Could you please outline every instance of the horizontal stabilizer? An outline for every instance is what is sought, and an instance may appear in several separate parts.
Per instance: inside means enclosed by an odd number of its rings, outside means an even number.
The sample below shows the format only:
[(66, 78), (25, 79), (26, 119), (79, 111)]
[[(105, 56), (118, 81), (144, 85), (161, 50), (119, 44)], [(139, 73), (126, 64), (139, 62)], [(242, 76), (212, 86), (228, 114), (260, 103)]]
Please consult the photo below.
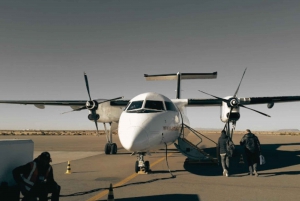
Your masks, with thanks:
[[(213, 72), (215, 73), (180, 73), (180, 75), (181, 79), (213, 79), (217, 78), (217, 72)], [(145, 77), (147, 81), (164, 80), (177, 80), (178, 78), (178, 73), (174, 74), (160, 74), (152, 75), (144, 74), (144, 78)]]

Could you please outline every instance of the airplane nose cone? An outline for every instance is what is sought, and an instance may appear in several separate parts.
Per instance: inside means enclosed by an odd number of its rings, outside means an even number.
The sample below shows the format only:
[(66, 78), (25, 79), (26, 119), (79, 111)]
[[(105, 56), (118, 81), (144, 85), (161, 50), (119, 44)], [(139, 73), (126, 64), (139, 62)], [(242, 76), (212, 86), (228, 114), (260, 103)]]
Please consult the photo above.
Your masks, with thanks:
[(147, 147), (148, 145), (148, 137), (147, 133), (143, 128), (139, 127), (130, 127), (124, 132), (119, 134), (120, 141), (122, 145), (126, 150), (133, 151), (141, 151)]

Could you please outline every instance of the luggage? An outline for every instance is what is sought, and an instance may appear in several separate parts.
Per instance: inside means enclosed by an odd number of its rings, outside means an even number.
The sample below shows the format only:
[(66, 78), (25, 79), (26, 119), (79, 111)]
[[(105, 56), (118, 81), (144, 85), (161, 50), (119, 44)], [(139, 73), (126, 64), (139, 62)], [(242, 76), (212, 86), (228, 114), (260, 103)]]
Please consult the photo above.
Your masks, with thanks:
[(259, 157), (260, 161), (260, 165), (262, 165), (266, 163), (265, 159), (263, 155), (260, 155)]

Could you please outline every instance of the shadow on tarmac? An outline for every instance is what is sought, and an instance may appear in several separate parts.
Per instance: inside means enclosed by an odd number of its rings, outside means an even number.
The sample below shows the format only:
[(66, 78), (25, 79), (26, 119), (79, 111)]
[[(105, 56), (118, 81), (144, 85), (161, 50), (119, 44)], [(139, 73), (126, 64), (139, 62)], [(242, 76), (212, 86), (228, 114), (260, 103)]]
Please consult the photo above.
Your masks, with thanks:
[[(299, 146), (300, 143), (288, 143), (286, 144), (262, 144), (261, 147), (262, 154), (265, 158), (266, 164), (262, 165), (258, 165), (258, 171), (260, 176), (268, 177), (280, 175), (296, 175), (300, 174), (300, 171), (287, 171), (283, 172), (275, 171), (271, 171), (276, 169), (288, 167), (300, 164), (300, 149), (295, 150), (288, 148), (285, 150), (277, 150), (283, 146)], [(199, 175), (210, 176), (222, 176), (222, 167), (220, 163), (219, 165), (213, 164), (200, 164), (184, 163), (184, 169), (193, 174)], [(229, 171), (231, 177), (240, 177), (248, 175), (248, 168), (245, 156), (243, 158), (244, 163), (240, 163), (241, 155), (242, 153), (244, 156), (244, 148), (239, 145), (236, 145), (236, 149), (237, 153), (234, 157), (230, 158), (230, 167)], [(211, 155), (215, 155), (215, 148), (208, 148), (203, 150)], [(260, 173), (260, 171), (268, 171), (268, 173)]]
[[(140, 197), (124, 198), (116, 199), (119, 201), (153, 201), (153, 200), (158, 201), (174, 200), (183, 201), (187, 201), (185, 200), (192, 201), (200, 201), (200, 198), (197, 196), (199, 195), (191, 194), (169, 194), (165, 195), (161, 195), (147, 196)], [(104, 201), (103, 199), (102, 201)]]

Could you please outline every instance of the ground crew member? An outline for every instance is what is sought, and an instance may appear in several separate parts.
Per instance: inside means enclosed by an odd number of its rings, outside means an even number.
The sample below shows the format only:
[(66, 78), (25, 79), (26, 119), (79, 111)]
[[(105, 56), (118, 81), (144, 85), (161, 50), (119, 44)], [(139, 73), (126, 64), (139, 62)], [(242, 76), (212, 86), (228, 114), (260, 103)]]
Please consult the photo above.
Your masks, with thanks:
[(229, 176), (229, 158), (227, 154), (227, 142), (229, 137), (226, 135), (226, 131), (224, 130), (222, 130), (221, 135), (218, 140), (218, 148), (221, 160), (221, 162), (223, 170), (223, 175), (227, 177)]
[(48, 201), (48, 193), (52, 193), (51, 201), (59, 201), (60, 190), (60, 186), (54, 181), (52, 165), (51, 167), (50, 162), (52, 162), (49, 152), (43, 152), (35, 159), (33, 161), (26, 164), (18, 167), (13, 170), (13, 176), (20, 189), (20, 190), (24, 197), (22, 200), (23, 201), (35, 200), (38, 196), (39, 201)]
[(257, 137), (257, 136), (252, 133), (251, 133), (250, 129), (246, 129), (247, 132), (243, 137), (240, 142), (240, 145), (244, 146), (245, 153), (248, 166), (249, 170), (249, 174), (251, 177), (254, 173), (256, 177), (257, 175), (258, 177), (257, 168), (257, 164), (259, 160), (259, 156), (261, 152), (260, 143)]

